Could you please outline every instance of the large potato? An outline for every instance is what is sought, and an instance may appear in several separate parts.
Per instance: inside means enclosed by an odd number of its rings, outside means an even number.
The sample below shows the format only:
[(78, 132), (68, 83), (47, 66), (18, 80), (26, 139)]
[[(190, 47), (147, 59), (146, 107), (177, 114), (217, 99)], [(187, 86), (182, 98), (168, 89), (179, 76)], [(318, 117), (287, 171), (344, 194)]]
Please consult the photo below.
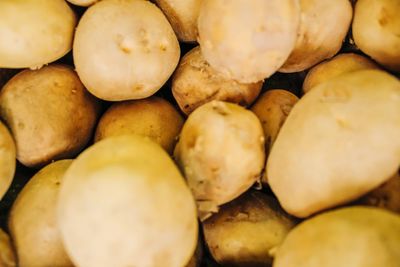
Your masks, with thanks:
[(342, 75), (319, 85), (308, 93), (295, 105), (281, 129), (268, 158), (267, 167), (268, 182), (285, 210), (298, 217), (306, 217), (314, 213), (358, 198), (387, 180), (397, 171), (400, 161), (400, 96), (400, 81), (394, 77), (382, 71), (376, 70), (364, 70)]
[(83, 83), (91, 93), (100, 98), (112, 101), (146, 98), (158, 91), (168, 79), (178, 64), (180, 53), (179, 44), (172, 28), (160, 9), (148, 1), (138, 0), (103, 0), (90, 7), (84, 14), (78, 24), (73, 46), (73, 56), (77, 72)]
[(17, 151), (17, 159), (23, 164), (29, 167), (36, 167), (44, 165), (53, 160), (74, 156), (86, 145), (90, 138), (99, 112), (99, 102), (86, 91), (75, 72), (71, 68), (61, 65), (51, 65), (38, 70), (25, 70), (16, 75), (5, 85), (0, 93), (0, 115), (10, 129), (16, 143)]
[(16, 167), (16, 149), (14, 141), (8, 129), (4, 125), (0, 120), (0, 201), (9, 188), (13, 179)]
[(185, 266), (195, 250), (198, 234), (198, 226), (195, 202), (191, 193), (178, 169), (165, 151), (157, 144), (144, 137), (132, 135), (106, 138), (86, 150), (74, 161), (64, 177), (58, 204), (58, 221), (67, 251), (77, 266), (94, 267), (144, 266), (149, 267), (168, 267)]
[(182, 111), (186, 114), (190, 113), (198, 107), (213, 100), (220, 100), (235, 103), (246, 106), (250, 105), (256, 98), (262, 89), (262, 82), (252, 83), (248, 84), (240, 83), (234, 80), (226, 78), (214, 69), (207, 63), (202, 55), (198, 46), (187, 53), (181, 60), (178, 67), (173, 76), (172, 83), (172, 92), (174, 97)]
[(95, 142), (111, 136), (130, 134), (136, 134), (149, 137), (154, 141), (160, 145), (172, 155), (173, 150), (184, 121), (182, 117), (174, 107), (167, 101), (161, 98), (156, 97), (152, 97), (147, 99), (122, 102), (113, 104), (102, 116), (97, 126), (95, 137)]
[(365, 53), (384, 66), (394, 71), (400, 72), (400, 15), (400, 0), (358, 0), (356, 4), (352, 29), (353, 38), (357, 46)]
[(297, 0), (271, 0), (267, 1), (253, 0), (203, 0), (198, 20), (199, 40), (200, 46), (205, 59), (214, 68), (228, 78), (244, 83), (251, 83), (260, 81), (270, 76), (282, 66), (295, 46), (300, 16), (300, 8)]
[(281, 72), (298, 72), (309, 68), (325, 59), (332, 57), (339, 51), (345, 38), (351, 23), (353, 12), (351, 4), (348, 0), (300, 0), (301, 14), (300, 26), (296, 44), (294, 49), (285, 63), (279, 70)]
[(15, 246), (19, 265), (21, 267), (48, 266), (60, 266), (65, 267), (73, 265), (64, 249), (56, 219), (56, 210), (60, 186), (62, 182), (64, 174), (72, 162), (72, 160), (62, 160), (50, 164), (34, 175), (19, 194), (12, 206), (8, 223), (10, 234)]
[(0, 231), (0, 267), (16, 267), (16, 261), (13, 248), (9, 237), (1, 228)]
[(265, 159), (263, 130), (258, 118), (251, 112), (235, 104), (218, 101), (212, 101), (196, 109), (188, 118), (183, 127), (179, 141), (175, 149), (175, 157), (197, 201), (201, 219), (208, 217), (210, 213), (218, 211), (218, 206), (228, 202), (242, 194), (258, 180), (264, 164)]
[(73, 11), (64, 0), (1, 0), (0, 3), (0, 68), (30, 68), (34, 69), (39, 68), (64, 56), (67, 52), (71, 50), (73, 36), (77, 20)]
[(400, 216), (394, 214), (378, 208), (356, 207), (350, 207), (324, 213), (305, 221), (291, 231), (277, 252), (273, 266), (278, 267), (336, 267), (340, 266), (353, 267), (395, 267), (399, 266), (400, 260), (400, 255), (399, 251), (400, 243)]

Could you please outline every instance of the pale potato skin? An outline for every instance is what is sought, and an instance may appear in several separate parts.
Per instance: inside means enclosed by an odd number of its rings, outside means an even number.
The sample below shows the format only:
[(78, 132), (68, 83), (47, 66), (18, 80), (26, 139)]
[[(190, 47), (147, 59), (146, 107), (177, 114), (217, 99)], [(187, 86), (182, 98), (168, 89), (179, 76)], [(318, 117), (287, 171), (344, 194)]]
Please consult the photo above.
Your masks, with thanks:
[(108, 138), (96, 143), (79, 155), (65, 174), (58, 203), (58, 222), (67, 251), (76, 266), (95, 267), (143, 266), (150, 267), (167, 267), (186, 266), (195, 250), (198, 236), (198, 226), (195, 201), (180, 172), (168, 154), (158, 145), (149, 139), (136, 135), (127, 135)]
[(273, 253), (282, 242), (288, 233), (295, 225), (295, 220), (284, 212), (275, 199), (260, 192), (254, 191), (249, 191), (238, 198), (222, 206), (219, 212), (202, 223), (206, 243), (214, 259), (220, 264), (224, 266), (238, 266), (242, 267), (253, 266), (270, 266), (273, 259)]
[(324, 61), (310, 69), (303, 83), (303, 93), (306, 93), (316, 86), (323, 82), (334, 78), (342, 74), (351, 72), (359, 70), (372, 69), (378, 69), (380, 68), (376, 63), (364, 56), (352, 53), (342, 53), (344, 54), (339, 54), (331, 59)]
[(352, 4), (347, 0), (300, 0), (301, 14), (300, 26), (295, 48), (294, 49), (285, 63), (278, 71), (288, 73), (303, 71), (322, 61), (335, 55), (340, 49), (350, 27), (353, 14)]
[(126, 101), (113, 104), (102, 116), (97, 126), (95, 137), (96, 142), (108, 137), (113, 136), (129, 134), (136, 134), (148, 137), (163, 147), (168, 153), (172, 154), (174, 148), (179, 134), (183, 125), (184, 121), (182, 117), (172, 104), (162, 98), (156, 97), (152, 97), (147, 99)]
[(12, 206), (8, 223), (11, 237), (15, 245), (19, 267), (37, 267), (41, 266), (68, 267), (73, 265), (65, 251), (56, 219), (57, 219), (56, 212), (59, 190), (65, 173), (71, 164), (73, 160), (62, 160), (49, 164), (32, 177), (19, 194)]
[(0, 201), (9, 188), (13, 179), (16, 167), (16, 149), (14, 141), (9, 131), (4, 124), (0, 120)]
[(17, 158), (23, 165), (30, 167), (40, 167), (54, 160), (71, 157), (75, 155), (86, 145), (90, 138), (99, 114), (99, 101), (88, 93), (73, 70), (69, 67), (62, 65), (50, 65), (38, 70), (26, 70), (19, 73), (6, 84), (0, 92), (0, 115), (9, 128), (16, 142)]
[(179, 43), (171, 26), (160, 9), (149, 1), (137, 0), (103, 0), (90, 7), (84, 14), (79, 22), (76, 32), (73, 47), (73, 56), (77, 72), (83, 83), (90, 92), (99, 98), (111, 101), (117, 101), (146, 98), (152, 95), (161, 88), (172, 74), (178, 63), (180, 55)]
[(213, 213), (218, 211), (219, 206), (234, 199), (243, 193), (259, 179), (265, 160), (263, 131), (260, 121), (253, 113), (238, 105), (220, 101), (212, 101), (196, 109), (188, 118), (183, 126), (179, 140), (174, 152), (174, 156), (184, 175), (197, 201), (200, 219), (205, 219)]
[(396, 0), (358, 0), (356, 3), (353, 23), (352, 26), (352, 32), (355, 43), (362, 51), (387, 68), (393, 71), (400, 72), (400, 15), (400, 1)]
[(73, 37), (77, 19), (73, 11), (64, 0), (54, 0), (50, 1), (46, 0), (2, 0), (0, 3), (0, 33), (1, 38), (0, 47), (0, 68), (29, 68), (36, 69), (41, 67), (60, 58), (66, 54), (71, 50)]
[(95, 4), (97, 2), (101, 0), (66, 0), (69, 2), (75, 5), (81, 6), (85, 6), (85, 7)]
[(377, 187), (388, 179), (397, 171), (400, 160), (400, 106), (400, 81), (386, 72), (375, 70), (364, 70), (343, 75), (321, 84), (302, 97), (292, 110), (281, 129), (269, 155), (266, 168), (269, 185), (287, 212), (298, 217), (305, 217), (322, 210), (355, 200), (369, 191)]
[(196, 42), (198, 33), (197, 26), (197, 20), (202, 0), (154, 0), (160, 8), (161, 8), (171, 24), (179, 40), (185, 42)]
[(379, 266), (392, 267), (399, 267), (400, 257), (399, 249), (400, 245), (400, 216), (395, 214), (378, 208), (364, 207), (359, 206), (340, 209), (323, 213), (305, 221), (296, 227), (290, 232), (277, 252), (273, 267), (336, 267), (340, 266), (363, 267), (375, 267)]
[(295, 46), (300, 16), (300, 8), (297, 0), (272, 0), (268, 1), (252, 0), (203, 0), (198, 20), (199, 42), (204, 57), (211, 66), (226, 77), (242, 83), (254, 83), (269, 77), (282, 66)]
[(202, 55), (199, 47), (195, 47), (182, 58), (172, 78), (172, 93), (180, 108), (185, 114), (189, 114), (198, 107), (213, 100), (219, 100), (239, 104), (243, 106), (248, 106), (257, 98), (262, 88), (263, 83), (261, 82), (247, 84), (241, 83), (225, 77), (211, 67), (206, 61)]
[(9, 235), (6, 233), (1, 229), (0, 230), (0, 267), (16, 267), (16, 259), (12, 245)]

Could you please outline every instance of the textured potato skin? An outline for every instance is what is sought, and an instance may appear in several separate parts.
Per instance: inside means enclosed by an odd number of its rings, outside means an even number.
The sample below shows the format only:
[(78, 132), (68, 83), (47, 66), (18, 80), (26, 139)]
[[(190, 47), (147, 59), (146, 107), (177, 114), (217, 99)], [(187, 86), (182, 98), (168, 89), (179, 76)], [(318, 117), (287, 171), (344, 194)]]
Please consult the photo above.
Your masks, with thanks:
[(206, 61), (202, 55), (199, 47), (195, 47), (182, 58), (172, 78), (172, 93), (180, 108), (185, 114), (189, 114), (198, 107), (213, 100), (219, 100), (239, 104), (243, 106), (248, 106), (256, 99), (262, 88), (262, 82), (246, 84), (240, 83), (232, 79), (228, 79), (212, 68)]
[(91, 137), (99, 112), (99, 101), (88, 93), (73, 70), (69, 67), (61, 65), (50, 65), (38, 70), (26, 70), (19, 73), (15, 76), (5, 85), (0, 93), (0, 115), (9, 128), (16, 142), (17, 158), (21, 163), (29, 167), (40, 167), (54, 160), (73, 156), (85, 146)]
[(284, 209), (290, 214), (300, 217), (306, 217), (316, 212), (354, 200), (386, 181), (397, 171), (400, 160), (400, 143), (398, 137), (400, 133), (400, 82), (393, 76), (385, 72), (377, 70), (363, 70), (343, 75), (321, 84), (302, 97), (292, 110), (281, 129), (269, 155), (266, 167), (269, 185), (276, 195)]
[(16, 167), (16, 149), (14, 141), (9, 131), (4, 124), (0, 120), (0, 201), (9, 188), (13, 179)]
[(32, 177), (19, 194), (11, 209), (8, 225), (12, 239), (15, 245), (18, 262), (20, 267), (45, 266), (55, 266), (72, 267), (73, 265), (64, 249), (56, 220), (56, 208), (60, 186), (64, 174), (72, 162), (72, 160), (62, 160), (49, 164)]
[(149, 97), (159, 90), (172, 74), (178, 63), (180, 55), (179, 43), (171, 26), (159, 8), (149, 1), (137, 0), (103, 0), (90, 7), (84, 14), (80, 20), (76, 32), (73, 47), (73, 57), (77, 72), (83, 83), (90, 92), (99, 98), (111, 101), (138, 99)]
[(183, 125), (184, 121), (182, 117), (172, 104), (162, 98), (156, 97), (152, 97), (147, 99), (126, 101), (113, 104), (102, 116), (97, 126), (95, 137), (96, 142), (105, 138), (112, 136), (128, 134), (137, 134), (148, 137), (163, 147), (167, 151), (172, 154), (174, 148), (179, 134)]
[(13, 0), (2, 0), (0, 3), (0, 33), (1, 38), (0, 47), (0, 68), (29, 68), (36, 69), (41, 67), (60, 58), (66, 54), (71, 50), (73, 37), (77, 19), (73, 11), (64, 0), (21, 0), (17, 1)]
[(0, 267), (16, 267), (16, 260), (13, 248), (11, 242), (10, 238), (1, 228), (0, 230)]

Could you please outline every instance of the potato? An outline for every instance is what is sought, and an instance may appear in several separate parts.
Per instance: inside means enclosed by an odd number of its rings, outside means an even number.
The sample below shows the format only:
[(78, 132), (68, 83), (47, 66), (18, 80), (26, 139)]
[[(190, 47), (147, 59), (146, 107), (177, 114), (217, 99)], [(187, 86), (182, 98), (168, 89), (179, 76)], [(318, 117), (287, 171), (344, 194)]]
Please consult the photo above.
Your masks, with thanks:
[(58, 205), (58, 222), (67, 251), (76, 266), (95, 267), (139, 266), (154, 267), (166, 267), (185, 266), (193, 254), (197, 243), (198, 229), (195, 201), (178, 169), (165, 151), (158, 145), (147, 138), (133, 135), (128, 135), (108, 138), (96, 143), (78, 156), (66, 173), (61, 188)]
[(348, 31), (351, 23), (353, 12), (351, 3), (347, 0), (300, 0), (301, 12), (301, 18), (299, 31), (295, 48), (291, 53), (289, 57), (279, 71), (289, 73), (302, 71), (307, 69), (322, 61), (335, 55), (340, 49)]
[(66, 0), (69, 2), (75, 5), (81, 6), (85, 6), (86, 7), (91, 5), (101, 0)]
[(1, 38), (0, 47), (0, 68), (29, 68), (36, 69), (56, 60), (68, 53), (71, 49), (74, 31), (77, 21), (75, 14), (64, 0), (54, 0), (50, 1), (46, 0), (0, 0), (0, 34)]
[(65, 267), (73, 265), (64, 249), (56, 219), (56, 210), (60, 186), (62, 182), (64, 174), (72, 162), (72, 160), (62, 160), (50, 164), (35, 174), (18, 195), (11, 209), (8, 224), (10, 231), (10, 235), (14, 242), (19, 265), (20, 267), (47, 266), (61, 266)]
[(213, 212), (217, 212), (219, 206), (234, 199), (243, 193), (259, 179), (265, 160), (263, 130), (258, 118), (251, 112), (235, 104), (218, 101), (212, 101), (196, 109), (188, 118), (183, 127), (180, 138), (174, 152), (175, 158), (183, 173), (197, 201), (200, 219), (205, 219)]
[(340, 266), (357, 267), (398, 266), (400, 261), (400, 255), (399, 251), (400, 243), (400, 216), (395, 214), (378, 208), (356, 207), (349, 207), (336, 210), (320, 214), (302, 223), (291, 231), (277, 252), (273, 266), (278, 267), (336, 267)]
[(257, 191), (250, 191), (237, 199), (222, 206), (219, 212), (204, 222), (203, 227), (206, 243), (212, 255), (217, 262), (224, 266), (238, 266), (242, 267), (251, 266), (269, 266), (272, 262), (272, 255), (274, 251), (283, 241), (286, 235), (295, 224), (294, 219), (287, 215), (280, 207), (278, 203), (275, 199)]
[(256, 99), (262, 88), (262, 82), (246, 84), (240, 83), (230, 79), (226, 78), (212, 68), (205, 60), (202, 55), (199, 47), (195, 47), (182, 58), (177, 69), (174, 74), (172, 80), (172, 93), (180, 108), (185, 114), (189, 114), (198, 107), (213, 100), (220, 100), (239, 104), (244, 106), (248, 106)]
[(205, 59), (216, 70), (226, 77), (242, 83), (254, 83), (269, 77), (282, 66), (295, 46), (300, 16), (300, 8), (297, 0), (271, 0), (267, 1), (253, 0), (203, 0), (198, 19), (199, 43)]
[(83, 83), (91, 93), (102, 99), (114, 101), (146, 98), (154, 94), (168, 79), (178, 64), (180, 53), (179, 43), (170, 24), (161, 11), (153, 4), (148, 1), (138, 0), (106, 0), (97, 3), (89, 8), (82, 17), (77, 28), (73, 46), (73, 56), (77, 72)]
[(336, 56), (317, 65), (310, 70), (305, 78), (303, 85), (303, 92), (306, 93), (316, 86), (325, 81), (329, 80), (338, 76), (342, 74), (351, 72), (359, 70), (370, 69), (379, 69), (379, 66), (372, 61), (366, 57), (357, 54), (351, 53), (343, 53)]
[(15, 257), (11, 242), (9, 237), (1, 228), (0, 231), (0, 267), (13, 267), (17, 266), (16, 263)]
[(400, 16), (398, 15), (400, 12), (400, 1), (396, 0), (358, 0), (356, 4), (352, 29), (353, 38), (356, 44), (362, 51), (387, 68), (394, 71), (400, 72)]
[(140, 100), (134, 100), (123, 102), (115, 103), (104, 113), (97, 126), (95, 137), (95, 142), (111, 136), (130, 134), (136, 134), (148, 137), (160, 145), (172, 155), (173, 150), (184, 121), (182, 117), (174, 107), (167, 101), (158, 97), (151, 97), (151, 98)]
[(16, 167), (16, 150), (14, 141), (8, 129), (7, 129), (0, 120), (0, 201), (9, 188), (13, 179)]
[(86, 145), (89, 140), (99, 113), (99, 102), (86, 91), (75, 72), (69, 67), (61, 65), (51, 65), (38, 70), (25, 70), (16, 75), (5, 85), (0, 93), (0, 115), (10, 129), (16, 141), (17, 159), (27, 167), (39, 167), (57, 159), (66, 158), (74, 156)]
[(308, 93), (295, 105), (281, 129), (268, 158), (267, 167), (268, 182), (283, 207), (288, 213), (300, 217), (306, 217), (316, 212), (354, 200), (388, 180), (398, 170), (400, 159), (400, 93), (400, 81), (394, 77), (382, 71), (376, 70), (364, 70), (342, 75), (319, 85)]
[(168, 19), (172, 26), (179, 40), (185, 42), (196, 42), (198, 33), (197, 26), (197, 20), (202, 0), (154, 0), (157, 4), (162, 10)]

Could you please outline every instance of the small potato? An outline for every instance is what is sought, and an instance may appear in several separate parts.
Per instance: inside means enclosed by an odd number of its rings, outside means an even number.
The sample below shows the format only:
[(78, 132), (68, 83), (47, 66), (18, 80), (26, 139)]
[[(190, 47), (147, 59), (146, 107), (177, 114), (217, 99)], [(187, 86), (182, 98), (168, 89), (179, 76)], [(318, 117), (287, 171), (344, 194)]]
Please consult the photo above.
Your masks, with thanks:
[(196, 42), (198, 33), (197, 26), (197, 20), (202, 0), (154, 0), (160, 8), (161, 8), (171, 24), (179, 40), (185, 42)]
[(351, 72), (359, 70), (372, 69), (379, 69), (379, 66), (371, 60), (366, 57), (357, 54), (351, 53), (343, 53), (336, 56), (317, 65), (310, 70), (305, 78), (303, 85), (303, 92), (306, 93), (316, 86), (325, 81), (329, 80), (338, 76), (342, 74)]
[(73, 46), (73, 56), (77, 72), (83, 83), (91, 93), (99, 98), (111, 101), (115, 101), (146, 98), (152, 95), (161, 88), (172, 74), (178, 63), (180, 55), (179, 43), (170, 24), (158, 7), (148, 1), (138, 0), (106, 0), (89, 7), (80, 20), (77, 28)]
[(13, 248), (9, 237), (1, 228), (0, 231), (0, 267), (15, 267), (17, 266)]
[(352, 28), (352, 32), (355, 43), (362, 51), (387, 68), (394, 71), (400, 72), (400, 15), (400, 0), (358, 0), (355, 7), (354, 18)]
[(75, 14), (64, 0), (0, 0), (0, 34), (1, 38), (0, 45), (0, 68), (29, 68), (36, 69), (56, 60), (68, 53), (71, 49), (74, 32), (77, 21)]
[(91, 5), (101, 0), (66, 0), (69, 2), (75, 5), (81, 6), (85, 6), (86, 7)]
[(104, 114), (98, 123), (95, 138), (96, 142), (108, 137), (113, 136), (129, 134), (136, 134), (148, 137), (163, 147), (167, 151), (172, 154), (176, 142), (184, 121), (182, 117), (174, 107), (167, 101), (158, 97), (152, 97), (147, 99), (127, 101), (113, 104)]
[(267, 1), (253, 0), (203, 0), (198, 20), (199, 41), (203, 56), (212, 67), (226, 77), (242, 83), (254, 83), (269, 77), (282, 66), (295, 46), (299, 24), (300, 10), (298, 0), (271, 0)]
[(71, 68), (61, 65), (51, 65), (38, 70), (25, 70), (16, 75), (5, 85), (0, 93), (0, 115), (10, 129), (16, 143), (17, 153), (17, 159), (27, 167), (39, 167), (54, 160), (74, 156), (85, 146), (91, 137), (99, 112), (99, 102), (86, 91), (75, 72)]
[(250, 105), (258, 96), (262, 88), (262, 82), (246, 84), (240, 83), (234, 80), (226, 78), (212, 68), (205, 60), (202, 55), (199, 46), (190, 51), (182, 58), (178, 67), (173, 76), (172, 83), (172, 92), (174, 97), (181, 109), (185, 114), (189, 114), (198, 107), (213, 100), (218, 100), (230, 102), (246, 106)]
[(283, 241), (287, 234), (295, 224), (295, 220), (284, 212), (275, 199), (257, 191), (251, 191), (222, 206), (219, 212), (203, 222), (203, 229), (207, 246), (212, 255), (217, 262), (224, 266), (236, 266), (240, 267), (255, 266), (269, 266), (272, 262), (274, 252)]
[(16, 150), (14, 141), (8, 129), (4, 125), (0, 120), (0, 201), (9, 188), (13, 179), (16, 167)]
[(348, 31), (351, 23), (353, 12), (351, 3), (347, 0), (300, 0), (301, 14), (300, 26), (296, 44), (294, 49), (285, 63), (278, 71), (289, 73), (302, 71), (307, 69), (322, 61), (335, 55), (340, 49)]
[(213, 212), (217, 212), (219, 206), (234, 199), (243, 193), (259, 179), (265, 160), (263, 131), (260, 121), (253, 113), (235, 104), (218, 101), (212, 101), (196, 109), (188, 118), (183, 127), (179, 141), (175, 149), (175, 157), (197, 201), (201, 219), (205, 219)]
[(71, 164), (73, 160), (62, 160), (50, 164), (35, 174), (22, 190), (13, 204), (10, 214), (8, 224), (11, 236), (14, 242), (19, 265), (21, 267), (46, 266), (60, 266), (65, 267), (73, 265), (64, 249), (56, 219), (56, 209), (60, 186), (62, 182), (64, 174)]

